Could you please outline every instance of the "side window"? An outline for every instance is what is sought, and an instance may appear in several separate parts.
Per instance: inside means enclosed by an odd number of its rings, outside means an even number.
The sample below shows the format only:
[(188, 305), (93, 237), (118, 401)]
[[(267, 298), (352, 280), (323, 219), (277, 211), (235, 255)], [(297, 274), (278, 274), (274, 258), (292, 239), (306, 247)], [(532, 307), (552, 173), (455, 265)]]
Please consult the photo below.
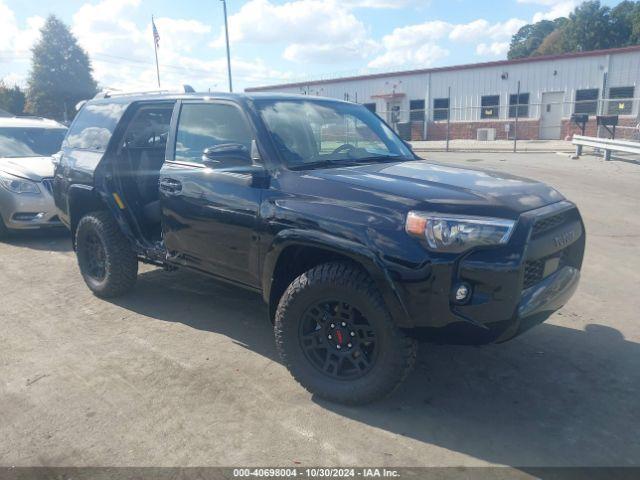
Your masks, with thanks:
[(598, 110), (598, 101), (599, 89), (586, 89), (576, 90), (575, 100), (574, 113), (579, 113), (583, 114), (596, 115)]
[(65, 139), (63, 146), (73, 148), (88, 150), (104, 151), (107, 147), (114, 130), (127, 106), (126, 104), (108, 103), (99, 103), (95, 104), (87, 103), (80, 111), (73, 122)]
[(499, 118), (499, 111), (500, 95), (489, 95), (487, 96), (481, 96), (481, 118), (486, 119)]
[(181, 108), (176, 135), (175, 160), (202, 163), (202, 156), (205, 149), (227, 143), (238, 143), (244, 145), (250, 152), (253, 135), (240, 110), (236, 106), (225, 104), (184, 104)]
[(171, 117), (173, 105), (169, 104), (165, 105), (143, 106), (136, 112), (135, 116), (128, 125), (123, 141), (124, 147), (131, 148), (164, 149), (166, 143)]

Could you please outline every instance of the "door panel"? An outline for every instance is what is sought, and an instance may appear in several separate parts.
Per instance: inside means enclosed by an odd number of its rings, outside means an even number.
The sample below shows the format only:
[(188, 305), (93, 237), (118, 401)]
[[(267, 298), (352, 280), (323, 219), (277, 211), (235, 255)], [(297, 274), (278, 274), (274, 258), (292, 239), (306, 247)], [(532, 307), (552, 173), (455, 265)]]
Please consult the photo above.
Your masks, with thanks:
[(564, 94), (563, 92), (544, 92), (542, 96), (540, 130), (540, 139), (560, 139), (561, 135), (562, 118)]
[(175, 133), (176, 152), (173, 159), (166, 161), (160, 172), (160, 194), (163, 216), (164, 242), (170, 254), (185, 264), (224, 278), (252, 286), (259, 286), (257, 229), (258, 212), (263, 190), (252, 186), (252, 175), (249, 169), (250, 165), (228, 167), (222, 163), (216, 170), (202, 165), (202, 152), (205, 148), (232, 141), (251, 144), (251, 130), (247, 125), (237, 126), (246, 120), (238, 108), (227, 104), (186, 102), (181, 105)]

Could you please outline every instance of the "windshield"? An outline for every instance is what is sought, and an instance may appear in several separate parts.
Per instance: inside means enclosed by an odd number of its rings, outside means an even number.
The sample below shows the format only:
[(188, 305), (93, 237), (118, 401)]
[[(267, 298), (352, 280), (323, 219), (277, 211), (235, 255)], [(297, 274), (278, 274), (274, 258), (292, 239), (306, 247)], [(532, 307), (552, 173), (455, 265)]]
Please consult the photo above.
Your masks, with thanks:
[(0, 127), (0, 157), (19, 157), (50, 156), (59, 151), (67, 129), (59, 128), (36, 128), (14, 127)]
[(333, 102), (298, 100), (261, 100), (256, 102), (256, 106), (280, 153), (289, 168), (311, 168), (315, 166), (342, 165), (346, 163), (359, 163), (380, 161), (414, 159), (413, 155), (407, 146), (375, 115), (361, 105)]

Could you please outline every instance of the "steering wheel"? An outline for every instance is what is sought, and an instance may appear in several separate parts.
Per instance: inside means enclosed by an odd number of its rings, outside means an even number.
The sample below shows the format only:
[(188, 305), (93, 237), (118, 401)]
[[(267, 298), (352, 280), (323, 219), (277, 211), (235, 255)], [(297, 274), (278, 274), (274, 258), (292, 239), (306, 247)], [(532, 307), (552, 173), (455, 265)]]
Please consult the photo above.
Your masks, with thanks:
[(354, 145), (347, 143), (336, 148), (331, 154), (332, 155), (336, 154), (341, 153), (344, 151), (346, 152), (357, 149)]

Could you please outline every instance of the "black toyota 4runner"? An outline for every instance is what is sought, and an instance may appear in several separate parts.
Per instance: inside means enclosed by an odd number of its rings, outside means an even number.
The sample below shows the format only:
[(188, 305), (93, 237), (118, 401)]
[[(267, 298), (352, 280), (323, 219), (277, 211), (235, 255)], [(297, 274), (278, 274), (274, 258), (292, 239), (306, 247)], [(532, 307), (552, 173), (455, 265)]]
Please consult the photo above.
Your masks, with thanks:
[(538, 182), (497, 173), (451, 167), (422, 160), (376, 115), (357, 104), (305, 96), (206, 94), (107, 95), (84, 104), (70, 128), (55, 167), (54, 192), (61, 219), (71, 228), (81, 273), (90, 289), (101, 298), (132, 292), (140, 261), (164, 267), (192, 269), (258, 292), (268, 304), (282, 361), (302, 386), (326, 399), (355, 404), (374, 400), (392, 391), (407, 375), (415, 360), (417, 334), (452, 343), (502, 342), (543, 321), (569, 299), (578, 285), (585, 241), (584, 227), (577, 208), (553, 188)]

